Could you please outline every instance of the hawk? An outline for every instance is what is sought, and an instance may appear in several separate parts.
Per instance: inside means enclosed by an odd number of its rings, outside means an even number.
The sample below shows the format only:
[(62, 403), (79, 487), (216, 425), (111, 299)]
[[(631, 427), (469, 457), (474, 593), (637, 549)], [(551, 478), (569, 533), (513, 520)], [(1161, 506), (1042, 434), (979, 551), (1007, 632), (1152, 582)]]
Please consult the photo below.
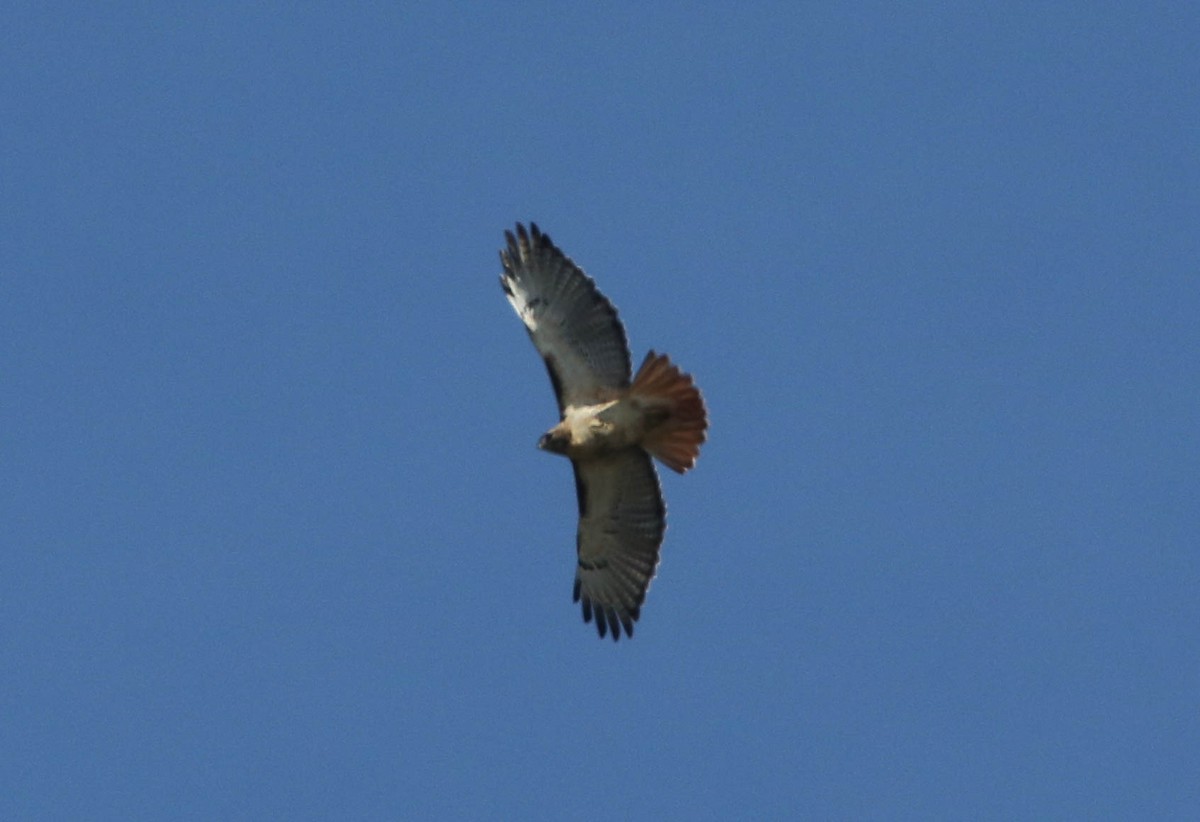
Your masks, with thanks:
[(650, 350), (631, 382), (631, 359), (625, 331), (611, 302), (601, 294), (592, 280), (531, 222), (529, 230), (517, 223), (515, 233), (506, 231), (507, 247), (501, 250), (501, 286), (545, 363), (557, 399), (560, 421), (538, 440), (538, 448), (571, 459), (578, 501), (577, 564), (572, 598), (581, 603), (584, 623), (595, 621), (599, 636), (619, 640), (622, 630), (631, 637), (650, 583), (655, 574), (665, 529), (665, 507), (652, 457), (681, 474), (693, 467), (706, 436), (707, 414), (704, 402), (690, 375), (684, 373), (665, 356)]

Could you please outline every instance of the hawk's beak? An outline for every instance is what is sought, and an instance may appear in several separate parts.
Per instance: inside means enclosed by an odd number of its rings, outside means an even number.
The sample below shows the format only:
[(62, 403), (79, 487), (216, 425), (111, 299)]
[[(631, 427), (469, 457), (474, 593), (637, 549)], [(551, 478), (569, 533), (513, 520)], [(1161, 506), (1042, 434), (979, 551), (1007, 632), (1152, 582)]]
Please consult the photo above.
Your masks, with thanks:
[(538, 448), (542, 450), (557, 454), (566, 454), (567, 443), (563, 437), (557, 436), (552, 432), (542, 435), (538, 442)]

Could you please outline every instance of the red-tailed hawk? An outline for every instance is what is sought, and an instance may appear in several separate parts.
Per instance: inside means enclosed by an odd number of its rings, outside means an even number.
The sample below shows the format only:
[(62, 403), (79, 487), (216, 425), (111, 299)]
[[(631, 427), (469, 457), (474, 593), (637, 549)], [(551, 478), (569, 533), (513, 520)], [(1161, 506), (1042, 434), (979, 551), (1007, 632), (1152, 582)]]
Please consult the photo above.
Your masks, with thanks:
[(665, 527), (665, 508), (651, 455), (680, 474), (693, 467), (706, 434), (707, 416), (702, 397), (689, 375), (683, 373), (664, 356), (649, 352), (631, 383), (631, 361), (625, 331), (612, 304), (597, 289), (594, 282), (531, 223), (529, 232), (519, 223), (514, 234), (506, 231), (507, 248), (501, 250), (502, 287), (545, 362), (558, 402), (560, 422), (539, 439), (538, 448), (569, 457), (573, 466), (579, 511), (574, 601), (581, 601), (584, 622), (594, 620), (601, 639), (610, 631), (615, 642), (624, 630), (630, 637), (658, 563)]

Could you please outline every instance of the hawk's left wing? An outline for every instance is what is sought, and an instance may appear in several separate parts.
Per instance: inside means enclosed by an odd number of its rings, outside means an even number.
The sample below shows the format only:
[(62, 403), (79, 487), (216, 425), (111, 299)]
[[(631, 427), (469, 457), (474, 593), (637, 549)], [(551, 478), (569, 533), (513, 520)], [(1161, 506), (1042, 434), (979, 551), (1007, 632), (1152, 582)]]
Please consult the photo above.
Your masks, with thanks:
[(528, 232), (518, 223), (515, 234), (506, 231), (507, 248), (500, 252), (503, 269), (501, 284), (510, 302), (524, 323), (533, 342), (546, 363), (558, 402), (560, 413), (568, 406), (595, 403), (615, 398), (616, 391), (630, 385), (631, 363), (625, 332), (614, 307), (597, 289), (593, 280), (565, 255), (532, 223)]
[(622, 626), (630, 637), (659, 560), (659, 552), (665, 529), (665, 509), (656, 472), (649, 455), (635, 446), (594, 459), (573, 461), (580, 513), (577, 541), (578, 564), (574, 588), (574, 600), (582, 602), (584, 622), (594, 619), (601, 638), (610, 630), (614, 641), (620, 638)]

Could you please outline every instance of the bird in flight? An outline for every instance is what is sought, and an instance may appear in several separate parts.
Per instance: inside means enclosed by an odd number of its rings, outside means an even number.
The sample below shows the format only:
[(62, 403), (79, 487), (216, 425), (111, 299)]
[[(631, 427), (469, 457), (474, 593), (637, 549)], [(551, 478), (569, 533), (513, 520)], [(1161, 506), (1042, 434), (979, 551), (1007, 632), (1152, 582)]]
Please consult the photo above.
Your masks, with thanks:
[(501, 250), (501, 286), (546, 365), (557, 400), (561, 421), (539, 439), (538, 448), (571, 459), (578, 501), (577, 562), (573, 598), (581, 603), (584, 622), (595, 622), (599, 636), (619, 640), (622, 630), (631, 637), (650, 583), (655, 574), (665, 529), (665, 507), (652, 457), (681, 474), (693, 467), (706, 436), (708, 412), (693, 380), (666, 357), (650, 350), (631, 382), (631, 359), (625, 331), (611, 302), (600, 293), (593, 281), (532, 222), (528, 231), (517, 223), (515, 233), (506, 231), (507, 247)]

